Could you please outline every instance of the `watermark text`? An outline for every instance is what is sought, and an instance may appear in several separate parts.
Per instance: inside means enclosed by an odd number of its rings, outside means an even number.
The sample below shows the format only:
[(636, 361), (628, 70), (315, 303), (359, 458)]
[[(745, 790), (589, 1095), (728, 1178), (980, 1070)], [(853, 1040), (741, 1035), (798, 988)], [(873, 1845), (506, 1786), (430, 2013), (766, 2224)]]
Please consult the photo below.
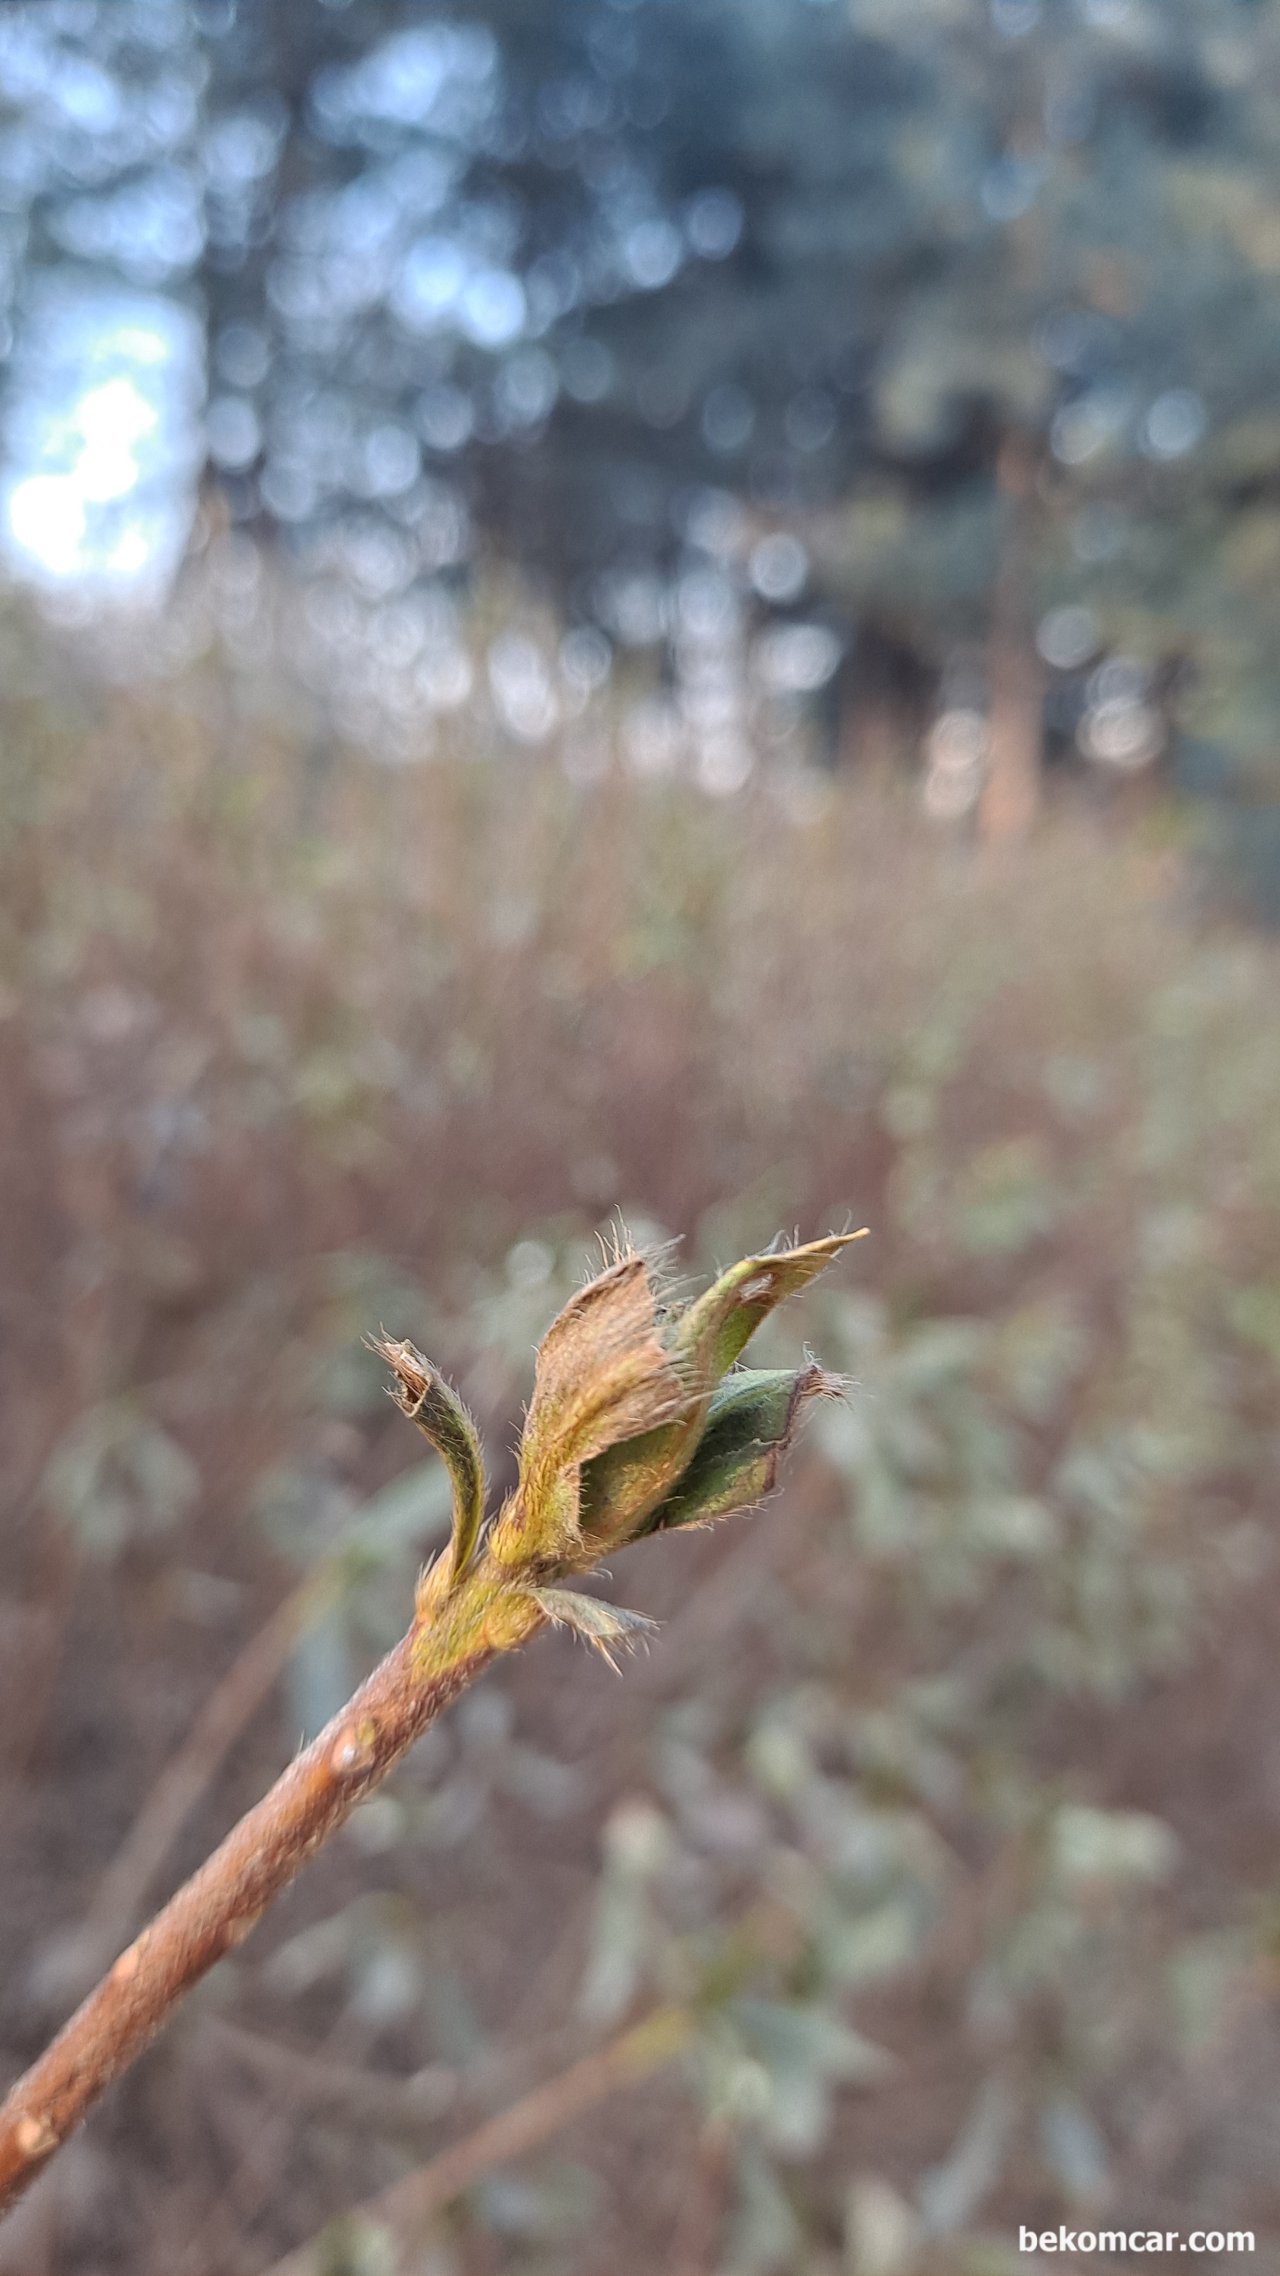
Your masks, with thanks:
[(1108, 2255), (1182, 2252), (1190, 2254), (1252, 2254), (1256, 2245), (1253, 2231), (1193, 2230), (1189, 2232), (1149, 2229), (1070, 2229), (1062, 2225), (1055, 2230), (1037, 2231), (1022, 2225), (1019, 2230), (1019, 2252), (1043, 2254), (1073, 2252), (1084, 2255), (1104, 2253)]

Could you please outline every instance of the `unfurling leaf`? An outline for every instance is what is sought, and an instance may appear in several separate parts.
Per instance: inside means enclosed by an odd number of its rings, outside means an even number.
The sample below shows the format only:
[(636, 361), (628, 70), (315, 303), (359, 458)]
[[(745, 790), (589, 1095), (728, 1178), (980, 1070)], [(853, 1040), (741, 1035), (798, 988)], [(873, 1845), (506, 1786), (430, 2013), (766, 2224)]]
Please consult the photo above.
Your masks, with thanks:
[(791, 1442), (803, 1407), (814, 1397), (838, 1396), (842, 1385), (813, 1362), (802, 1370), (741, 1370), (728, 1376), (713, 1395), (702, 1436), (679, 1482), (642, 1527), (645, 1533), (705, 1523), (756, 1504), (773, 1489), (781, 1457)]
[(569, 1549), (577, 1539), (580, 1466), (607, 1449), (673, 1420), (688, 1402), (684, 1370), (661, 1337), (657, 1301), (646, 1258), (626, 1254), (579, 1292), (552, 1323), (538, 1351), (534, 1386), (520, 1447), (517, 1525), (544, 1552)]
[[(751, 1504), (768, 1492), (805, 1401), (835, 1387), (814, 1364), (798, 1371), (728, 1373), (757, 1325), (788, 1295), (802, 1288), (859, 1235), (851, 1232), (793, 1248), (776, 1248), (739, 1262), (684, 1311), (663, 1298), (645, 1255), (621, 1252), (562, 1309), (541, 1341), (519, 1454), (518, 1479), (488, 1536), (485, 1564), (530, 1607), (529, 1583), (544, 1585), (595, 1565), (603, 1551), (652, 1530), (700, 1522)], [(474, 1568), (485, 1483), (475, 1429), (455, 1395), (413, 1346), (384, 1339), (377, 1347), (395, 1371), (397, 1401), (440, 1451), (452, 1473), (455, 1508), (452, 1554), (423, 1577), (418, 1596), (420, 1622), (434, 1622)], [(593, 1606), (577, 1624), (598, 1643), (600, 1612)]]
[(758, 1326), (782, 1300), (803, 1288), (852, 1242), (863, 1237), (866, 1228), (800, 1246), (779, 1248), (747, 1258), (730, 1268), (682, 1314), (671, 1340), (673, 1357), (685, 1372), (686, 1394), (683, 1410), (666, 1424), (614, 1447), (590, 1462), (584, 1473), (580, 1515), (583, 1534), (598, 1546), (629, 1540), (652, 1528), (648, 1521), (677, 1485), (693, 1459), (709, 1417), (716, 1386), (738, 1358)]
[(395, 1379), (391, 1392), (402, 1412), (415, 1423), (445, 1462), (453, 1489), (453, 1524), (448, 1566), (448, 1587), (453, 1587), (465, 1573), (474, 1555), (483, 1517), (485, 1482), (482, 1450), (474, 1422), (457, 1396), (429, 1360), (408, 1343), (382, 1337), (372, 1345), (392, 1368)]
[(647, 1616), (615, 1606), (581, 1593), (557, 1588), (531, 1588), (526, 1592), (553, 1624), (568, 1627), (591, 1645), (616, 1669), (615, 1650), (634, 1646), (644, 1634), (652, 1632), (657, 1624)]
[(682, 1316), (676, 1347), (689, 1354), (699, 1376), (717, 1382), (739, 1357), (749, 1339), (773, 1309), (787, 1297), (800, 1291), (850, 1244), (866, 1236), (866, 1227), (795, 1247), (779, 1247), (741, 1261), (727, 1270)]

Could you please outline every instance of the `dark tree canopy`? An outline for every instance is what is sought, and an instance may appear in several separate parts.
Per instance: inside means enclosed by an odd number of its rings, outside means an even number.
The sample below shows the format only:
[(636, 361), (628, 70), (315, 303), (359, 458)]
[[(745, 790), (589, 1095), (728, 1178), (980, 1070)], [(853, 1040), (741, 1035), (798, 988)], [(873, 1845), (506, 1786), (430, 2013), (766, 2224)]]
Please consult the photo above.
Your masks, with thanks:
[[(372, 598), (463, 585), (478, 554), (528, 570), (568, 614), (631, 646), (661, 634), (660, 591), (726, 503), (753, 543), (755, 605), (825, 611), (850, 654), (910, 657), (927, 685), (992, 636), (1002, 588), (1021, 595), (1012, 641), (1037, 641), (1050, 703), (1072, 724), (1071, 676), (1128, 658), (1128, 693), (1092, 693), (1096, 758), (1139, 755), (1153, 686), (1191, 689), (1189, 718), (1265, 774), (1274, 706), (1275, 356), (1280, 329), (1279, 8), (1265, 0), (849, 0), (501, 0), (437, 10), (414, 0), (21, 0), (0, 18), (0, 170), (11, 322), (9, 526), (16, 552), (75, 560), (88, 522), (119, 570), (157, 544), (167, 500), (173, 553), (194, 479), (307, 574), (349, 577)], [(163, 304), (174, 328), (160, 346), (202, 428), (154, 424), (147, 455), (153, 522), (130, 538), (139, 495), (107, 467), (71, 495), (57, 396), (107, 332), (113, 293), (118, 327)]]

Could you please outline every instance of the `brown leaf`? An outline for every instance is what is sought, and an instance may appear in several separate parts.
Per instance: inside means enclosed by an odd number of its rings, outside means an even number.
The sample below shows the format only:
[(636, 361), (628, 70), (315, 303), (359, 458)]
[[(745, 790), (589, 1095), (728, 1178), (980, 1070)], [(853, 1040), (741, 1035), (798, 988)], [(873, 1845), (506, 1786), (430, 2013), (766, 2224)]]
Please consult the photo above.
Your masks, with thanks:
[(687, 1401), (686, 1373), (661, 1337), (657, 1300), (646, 1258), (633, 1253), (622, 1257), (573, 1297), (550, 1326), (539, 1349), (534, 1386), (520, 1447), (519, 1490), (524, 1530), (535, 1533), (576, 1531), (578, 1471), (581, 1465), (609, 1448), (676, 1419)]

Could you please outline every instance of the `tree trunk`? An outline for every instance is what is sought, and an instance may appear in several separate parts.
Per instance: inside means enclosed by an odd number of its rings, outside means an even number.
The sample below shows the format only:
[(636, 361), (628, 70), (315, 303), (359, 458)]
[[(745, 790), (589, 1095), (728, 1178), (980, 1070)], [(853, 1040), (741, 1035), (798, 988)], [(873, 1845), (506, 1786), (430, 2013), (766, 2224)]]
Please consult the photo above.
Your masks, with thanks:
[(1032, 595), (1036, 460), (1031, 438), (1015, 430), (1004, 438), (997, 457), (996, 480), (1000, 527), (1000, 548), (988, 643), (988, 765), (978, 813), (979, 836), (987, 843), (1014, 843), (1027, 837), (1035, 821), (1041, 801), (1044, 675), (1036, 646)]
[(923, 721), (919, 688), (914, 683), (922, 671), (916, 660), (873, 621), (864, 621), (858, 628), (856, 644), (834, 687), (837, 715), (834, 722), (836, 764), (862, 781), (889, 787), (907, 777), (919, 747)]

